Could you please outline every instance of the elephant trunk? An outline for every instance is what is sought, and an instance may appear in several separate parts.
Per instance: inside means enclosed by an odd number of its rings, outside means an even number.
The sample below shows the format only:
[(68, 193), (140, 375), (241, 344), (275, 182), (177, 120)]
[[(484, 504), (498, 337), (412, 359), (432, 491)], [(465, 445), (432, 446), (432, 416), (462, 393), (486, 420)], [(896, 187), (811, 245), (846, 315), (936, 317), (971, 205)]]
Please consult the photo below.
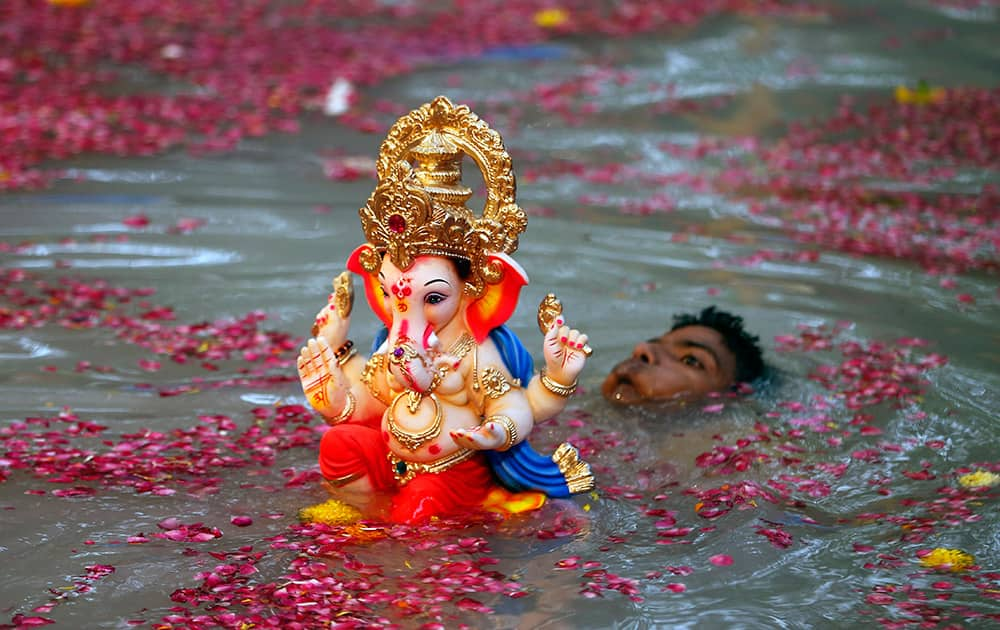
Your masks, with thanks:
[(438, 345), (437, 335), (430, 324), (418, 317), (402, 317), (398, 316), (394, 319), (389, 335), (389, 351), (395, 359), (390, 361), (390, 369), (396, 378), (415, 391), (424, 392), (429, 388), (434, 376), (434, 365), (429, 352)]

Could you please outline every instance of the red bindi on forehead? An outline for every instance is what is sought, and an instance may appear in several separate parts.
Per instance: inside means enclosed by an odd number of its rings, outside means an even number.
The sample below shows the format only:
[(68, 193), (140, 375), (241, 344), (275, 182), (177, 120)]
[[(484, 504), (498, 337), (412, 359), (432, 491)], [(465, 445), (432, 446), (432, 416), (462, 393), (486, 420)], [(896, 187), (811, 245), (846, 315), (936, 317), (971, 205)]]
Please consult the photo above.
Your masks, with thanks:
[(391, 288), (391, 290), (398, 299), (402, 299), (412, 294), (412, 291), (410, 285), (411, 279), (407, 276), (401, 276)]

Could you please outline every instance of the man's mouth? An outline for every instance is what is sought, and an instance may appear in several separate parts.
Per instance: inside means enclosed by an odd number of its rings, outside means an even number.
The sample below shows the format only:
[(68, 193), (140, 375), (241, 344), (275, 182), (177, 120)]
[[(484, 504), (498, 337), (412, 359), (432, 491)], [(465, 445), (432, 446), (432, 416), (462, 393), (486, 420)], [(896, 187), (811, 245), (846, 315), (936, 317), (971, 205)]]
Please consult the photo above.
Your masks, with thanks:
[(604, 388), (604, 396), (613, 402), (623, 404), (632, 404), (644, 399), (629, 376), (623, 375), (615, 375)]

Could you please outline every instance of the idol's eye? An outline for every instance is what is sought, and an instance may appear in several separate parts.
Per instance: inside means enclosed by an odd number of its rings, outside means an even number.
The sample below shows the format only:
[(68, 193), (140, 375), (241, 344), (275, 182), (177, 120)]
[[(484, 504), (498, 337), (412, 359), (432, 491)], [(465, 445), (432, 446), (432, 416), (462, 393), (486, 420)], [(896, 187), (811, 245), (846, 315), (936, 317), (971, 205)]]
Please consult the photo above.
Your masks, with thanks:
[(385, 287), (381, 286), (380, 285), (379, 289), (383, 298), (388, 297), (389, 294)]
[(698, 358), (693, 355), (689, 355), (682, 356), (681, 361), (685, 365), (698, 369), (704, 369), (704, 365), (702, 363)]
[(425, 298), (425, 303), (432, 305), (438, 304), (442, 302), (448, 297), (439, 293), (429, 293)]

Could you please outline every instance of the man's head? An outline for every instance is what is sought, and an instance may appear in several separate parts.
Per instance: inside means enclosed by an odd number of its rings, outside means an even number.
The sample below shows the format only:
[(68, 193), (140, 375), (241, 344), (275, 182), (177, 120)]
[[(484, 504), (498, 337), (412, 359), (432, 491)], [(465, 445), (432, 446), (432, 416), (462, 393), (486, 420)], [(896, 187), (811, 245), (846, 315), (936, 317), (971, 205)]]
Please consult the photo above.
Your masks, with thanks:
[(763, 373), (764, 366), (757, 337), (744, 330), (742, 318), (712, 307), (704, 308), (699, 315), (688, 314), (676, 315), (671, 329), (664, 335), (640, 343), (634, 348), (632, 356), (615, 366), (602, 385), (602, 394), (610, 401), (622, 404), (632, 404), (662, 400), (693, 400), (712, 392), (726, 391), (743, 382), (752, 382)]

